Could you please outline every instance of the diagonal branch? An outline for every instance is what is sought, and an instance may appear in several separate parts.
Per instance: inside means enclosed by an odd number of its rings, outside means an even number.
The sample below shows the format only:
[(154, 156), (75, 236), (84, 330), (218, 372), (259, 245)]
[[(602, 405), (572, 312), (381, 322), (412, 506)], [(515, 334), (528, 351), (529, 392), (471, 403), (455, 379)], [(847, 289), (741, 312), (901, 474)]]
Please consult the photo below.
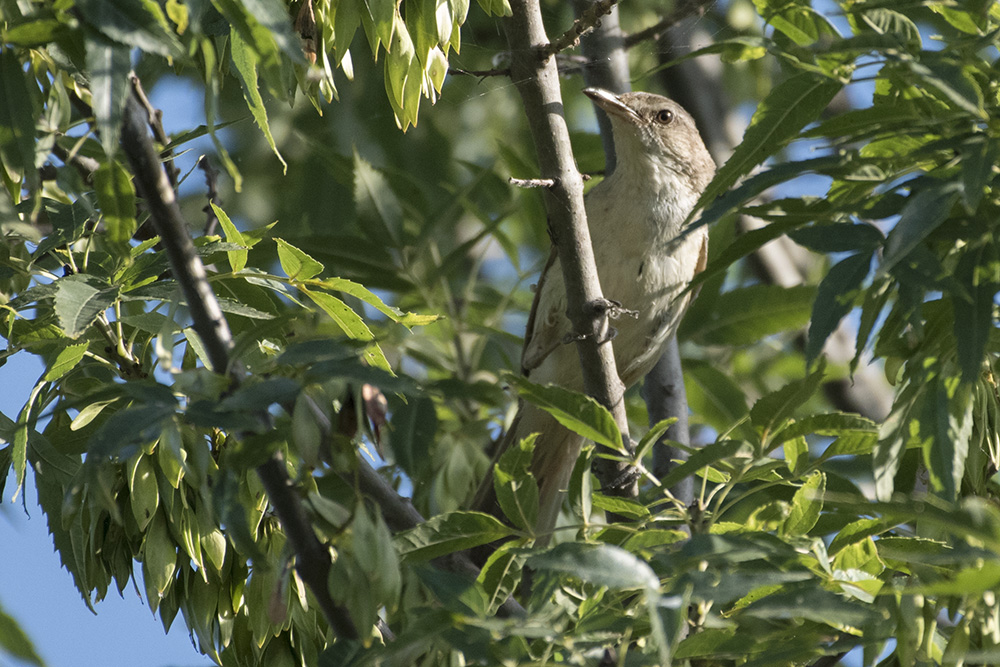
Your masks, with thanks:
[[(603, 299), (583, 204), (583, 180), (575, 165), (562, 103), (556, 59), (546, 51), (548, 44), (538, 0), (511, 0), (513, 15), (504, 25), (512, 55), (511, 70), (523, 103), (538, 157), (542, 178), (553, 180), (553, 186), (544, 191), (551, 235), (559, 256), (567, 293), (567, 314), (576, 336), (586, 392), (610, 410), (627, 443), (628, 428), (623, 397), (624, 389), (617, 371), (612, 346), (595, 334), (599, 330), (601, 315), (597, 306)], [(629, 464), (597, 457), (593, 467), (606, 495), (637, 496), (637, 473)]]
[[(232, 337), (217, 300), (208, 282), (206, 271), (196, 251), (177, 203), (175, 195), (148, 133), (146, 112), (133, 95), (126, 102), (122, 133), (122, 146), (135, 175), (137, 187), (145, 200), (153, 225), (160, 237), (174, 276), (181, 286), (190, 310), (194, 328), (201, 339), (213, 369), (219, 373), (227, 373), (234, 385), (239, 383), (241, 372), (230, 360)], [(277, 454), (256, 470), (297, 555), (296, 568), (303, 580), (315, 596), (325, 617), (338, 637), (357, 638), (358, 632), (346, 609), (335, 603), (330, 595), (327, 582), (331, 563), (329, 552), (318, 540), (288, 477), (283, 460)], [(268, 414), (262, 413), (260, 419), (269, 419)]]
[(579, 44), (579, 39), (600, 24), (602, 17), (608, 14), (616, 7), (618, 0), (596, 0), (591, 6), (581, 13), (570, 28), (555, 40), (544, 47), (543, 51), (544, 55), (554, 55)]

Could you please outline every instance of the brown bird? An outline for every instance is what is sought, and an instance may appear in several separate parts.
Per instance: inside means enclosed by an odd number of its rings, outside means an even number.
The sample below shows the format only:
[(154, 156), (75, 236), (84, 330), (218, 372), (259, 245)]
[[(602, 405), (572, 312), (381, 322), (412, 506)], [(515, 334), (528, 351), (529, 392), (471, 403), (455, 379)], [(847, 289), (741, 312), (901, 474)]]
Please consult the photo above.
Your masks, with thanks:
[[(640, 91), (618, 95), (596, 87), (583, 90), (611, 119), (617, 162), (615, 170), (589, 192), (584, 203), (603, 295), (637, 314), (635, 318), (625, 316), (616, 322), (617, 332), (613, 344), (618, 372), (626, 389), (645, 375), (657, 361), (692, 298), (685, 288), (706, 263), (708, 235), (704, 227), (682, 236), (682, 225), (715, 172), (715, 165), (702, 140), (691, 116), (677, 103), (665, 97)], [(567, 301), (560, 263), (554, 248), (539, 280), (527, 325), (521, 364), (523, 373), (532, 381), (583, 391), (582, 374), (576, 350), (566, 342), (573, 329), (566, 315)], [(531, 470), (539, 486), (539, 512), (535, 532), (543, 545), (550, 537), (561, 507), (563, 494), (583, 444), (583, 438), (563, 427), (550, 414), (523, 402), (495, 457), (531, 433), (538, 433)], [(499, 515), (491, 473), (483, 482), (473, 502), (473, 508)]]

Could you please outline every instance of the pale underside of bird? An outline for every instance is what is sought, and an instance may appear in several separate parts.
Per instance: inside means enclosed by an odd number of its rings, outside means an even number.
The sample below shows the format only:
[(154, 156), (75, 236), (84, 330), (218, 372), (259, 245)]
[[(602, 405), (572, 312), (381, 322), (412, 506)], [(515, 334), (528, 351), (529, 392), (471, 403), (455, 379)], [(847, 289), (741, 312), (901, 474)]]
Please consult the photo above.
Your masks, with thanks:
[[(632, 312), (613, 321), (615, 332), (612, 342), (618, 373), (626, 388), (634, 384), (655, 365), (693, 296), (686, 288), (707, 261), (707, 229), (683, 230), (684, 224), (716, 168), (687, 112), (671, 99), (647, 93), (627, 93), (620, 96), (592, 87), (584, 92), (611, 117), (618, 167), (587, 194), (584, 204), (603, 296)], [(579, 356), (573, 344), (572, 326), (566, 314), (567, 300), (562, 270), (555, 247), (539, 279), (527, 326), (521, 364), (523, 373), (534, 383), (552, 384), (576, 391), (584, 390)], [(540, 543), (547, 543), (558, 517), (564, 492), (585, 439), (564, 427), (545, 411), (523, 402), (498, 450), (497, 458), (513, 443), (537, 432), (532, 472), (539, 486), (539, 514), (534, 531)], [(472, 507), (498, 514), (491, 473), (480, 487)]]

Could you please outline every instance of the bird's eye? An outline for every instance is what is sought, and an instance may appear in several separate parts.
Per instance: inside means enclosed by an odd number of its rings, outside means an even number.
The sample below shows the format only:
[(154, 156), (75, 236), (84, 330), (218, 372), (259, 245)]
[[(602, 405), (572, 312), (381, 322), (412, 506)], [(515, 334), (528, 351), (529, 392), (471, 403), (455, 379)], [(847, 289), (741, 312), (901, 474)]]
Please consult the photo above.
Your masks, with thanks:
[(661, 109), (656, 115), (656, 120), (663, 124), (669, 124), (674, 118), (674, 114), (671, 110), (667, 109)]

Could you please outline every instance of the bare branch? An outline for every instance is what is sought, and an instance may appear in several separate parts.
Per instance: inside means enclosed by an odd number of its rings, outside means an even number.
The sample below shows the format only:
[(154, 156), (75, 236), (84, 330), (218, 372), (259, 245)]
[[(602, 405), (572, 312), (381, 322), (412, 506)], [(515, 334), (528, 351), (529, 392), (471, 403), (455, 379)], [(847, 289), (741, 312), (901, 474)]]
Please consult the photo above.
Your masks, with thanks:
[[(162, 125), (162, 111), (154, 107), (148, 98), (137, 75), (133, 73), (130, 76), (130, 82), (136, 97), (146, 111), (149, 119), (149, 124), (157, 141), (163, 146), (169, 145), (170, 141)], [(174, 163), (172, 150), (165, 150), (162, 155), (164, 168), (172, 188), (176, 190), (178, 183), (179, 169)]]
[[(232, 339), (229, 328), (207, 279), (205, 269), (196, 252), (177, 203), (174, 191), (163, 169), (147, 130), (148, 118), (145, 110), (134, 96), (130, 96), (125, 107), (122, 135), (122, 146), (134, 173), (138, 189), (144, 198), (154, 226), (160, 237), (174, 276), (180, 284), (192, 316), (194, 328), (202, 340), (210, 363), (216, 372), (228, 373), (234, 385), (241, 379), (235, 365), (230, 364), (229, 354), (232, 347)], [(291, 485), (282, 459), (277, 454), (256, 470), (296, 553), (296, 569), (315, 596), (330, 626), (339, 637), (358, 638), (358, 632), (347, 611), (333, 601), (328, 588), (328, 575), (331, 563), (329, 551), (319, 542), (297, 495)], [(263, 421), (270, 418), (264, 411), (260, 416)]]
[(669, 29), (685, 19), (697, 16), (704, 16), (709, 6), (713, 4), (715, 0), (681, 0), (675, 7), (673, 12), (654, 25), (625, 37), (624, 42), (626, 50), (647, 40), (658, 40)]
[(467, 76), (472, 76), (481, 78), (496, 77), (510, 77), (510, 68), (495, 68), (487, 70), (467, 70), (455, 67), (451, 67), (447, 70), (450, 75)]
[[(603, 300), (596, 268), (583, 200), (583, 180), (575, 165), (562, 103), (556, 60), (546, 50), (548, 45), (538, 0), (511, 0), (513, 15), (504, 25), (512, 55), (512, 77), (520, 93), (537, 153), (542, 177), (556, 181), (545, 193), (550, 229), (559, 258), (567, 293), (567, 315), (579, 340), (577, 347), (581, 362), (585, 392), (610, 409), (627, 443), (628, 427), (623, 398), (624, 388), (618, 375), (611, 345), (602, 343), (598, 334), (603, 316), (591, 306)], [(595, 470), (605, 494), (623, 496), (636, 496), (638, 475), (629, 464), (596, 457)]]
[(602, 17), (610, 13), (617, 4), (619, 0), (597, 0), (575, 20), (571, 28), (543, 48), (543, 54), (548, 56), (557, 54), (564, 50), (574, 47), (579, 44), (581, 37), (589, 32), (599, 25)]

